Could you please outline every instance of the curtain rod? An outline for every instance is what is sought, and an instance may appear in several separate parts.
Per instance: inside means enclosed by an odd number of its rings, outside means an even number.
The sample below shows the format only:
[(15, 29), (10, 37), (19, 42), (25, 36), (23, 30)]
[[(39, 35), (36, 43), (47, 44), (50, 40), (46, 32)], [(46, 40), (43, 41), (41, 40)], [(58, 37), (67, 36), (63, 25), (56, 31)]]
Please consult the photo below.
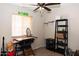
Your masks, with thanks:
[(45, 22), (44, 24), (53, 23), (56, 21), (47, 21), (49, 22)]

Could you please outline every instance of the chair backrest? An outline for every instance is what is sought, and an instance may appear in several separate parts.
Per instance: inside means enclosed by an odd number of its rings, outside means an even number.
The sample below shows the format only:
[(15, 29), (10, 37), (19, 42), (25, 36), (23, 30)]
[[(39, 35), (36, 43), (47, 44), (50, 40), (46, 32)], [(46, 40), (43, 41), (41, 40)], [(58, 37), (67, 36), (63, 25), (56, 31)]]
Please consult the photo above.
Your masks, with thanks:
[(18, 43), (21, 47), (23, 49), (27, 48), (29, 45), (30, 47), (32, 42), (28, 39), (27, 40), (23, 40)]

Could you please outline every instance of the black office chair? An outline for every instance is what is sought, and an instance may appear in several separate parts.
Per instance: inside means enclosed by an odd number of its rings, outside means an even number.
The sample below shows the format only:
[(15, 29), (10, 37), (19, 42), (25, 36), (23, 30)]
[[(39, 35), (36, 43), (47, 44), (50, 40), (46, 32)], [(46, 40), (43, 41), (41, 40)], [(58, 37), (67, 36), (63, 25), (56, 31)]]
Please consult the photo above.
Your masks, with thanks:
[(24, 55), (24, 52), (21, 46), (20, 44), (19, 46), (19, 42), (14, 45), (15, 49), (15, 56), (20, 56)]
[(32, 49), (31, 44), (33, 43), (34, 39), (29, 39), (31, 40), (27, 39), (29, 40), (25, 40), (25, 47), (24, 45), (25, 49), (24, 48), (25, 55), (35, 55)]
[[(16, 55), (19, 55), (17, 56), (22, 55), (29, 55), (29, 52), (33, 55), (35, 55), (32, 49), (31, 45), (34, 39), (25, 39), (27, 40), (23, 40), (19, 42), (16, 44), (16, 49), (15, 47), (16, 51)], [(22, 53), (23, 54), (19, 54), (20, 50)], [(29, 51), (27, 51), (28, 49)]]

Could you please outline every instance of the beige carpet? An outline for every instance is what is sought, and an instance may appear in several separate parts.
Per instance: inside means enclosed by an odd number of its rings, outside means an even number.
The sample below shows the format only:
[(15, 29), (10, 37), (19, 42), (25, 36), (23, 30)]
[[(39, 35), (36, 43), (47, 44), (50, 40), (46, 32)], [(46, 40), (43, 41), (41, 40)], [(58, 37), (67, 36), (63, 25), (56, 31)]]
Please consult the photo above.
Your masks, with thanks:
[(34, 50), (35, 56), (64, 56), (62, 54), (52, 51), (49, 50), (45, 48), (41, 48)]

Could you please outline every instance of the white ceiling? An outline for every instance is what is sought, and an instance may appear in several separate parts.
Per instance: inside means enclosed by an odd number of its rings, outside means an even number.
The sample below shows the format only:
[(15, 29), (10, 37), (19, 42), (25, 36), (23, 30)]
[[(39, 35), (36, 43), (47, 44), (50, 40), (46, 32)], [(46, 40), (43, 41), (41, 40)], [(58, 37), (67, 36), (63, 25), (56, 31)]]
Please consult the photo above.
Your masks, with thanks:
[(32, 6), (34, 5), (38, 5), (35, 3), (13, 3), (13, 5), (24, 7), (38, 7), (36, 6)]
[[(37, 6), (36, 7), (37, 3), (13, 3), (13, 5), (15, 5), (23, 7), (32, 7), (36, 8)], [(53, 5), (49, 6), (46, 6), (50, 8), (59, 7), (59, 5)]]

